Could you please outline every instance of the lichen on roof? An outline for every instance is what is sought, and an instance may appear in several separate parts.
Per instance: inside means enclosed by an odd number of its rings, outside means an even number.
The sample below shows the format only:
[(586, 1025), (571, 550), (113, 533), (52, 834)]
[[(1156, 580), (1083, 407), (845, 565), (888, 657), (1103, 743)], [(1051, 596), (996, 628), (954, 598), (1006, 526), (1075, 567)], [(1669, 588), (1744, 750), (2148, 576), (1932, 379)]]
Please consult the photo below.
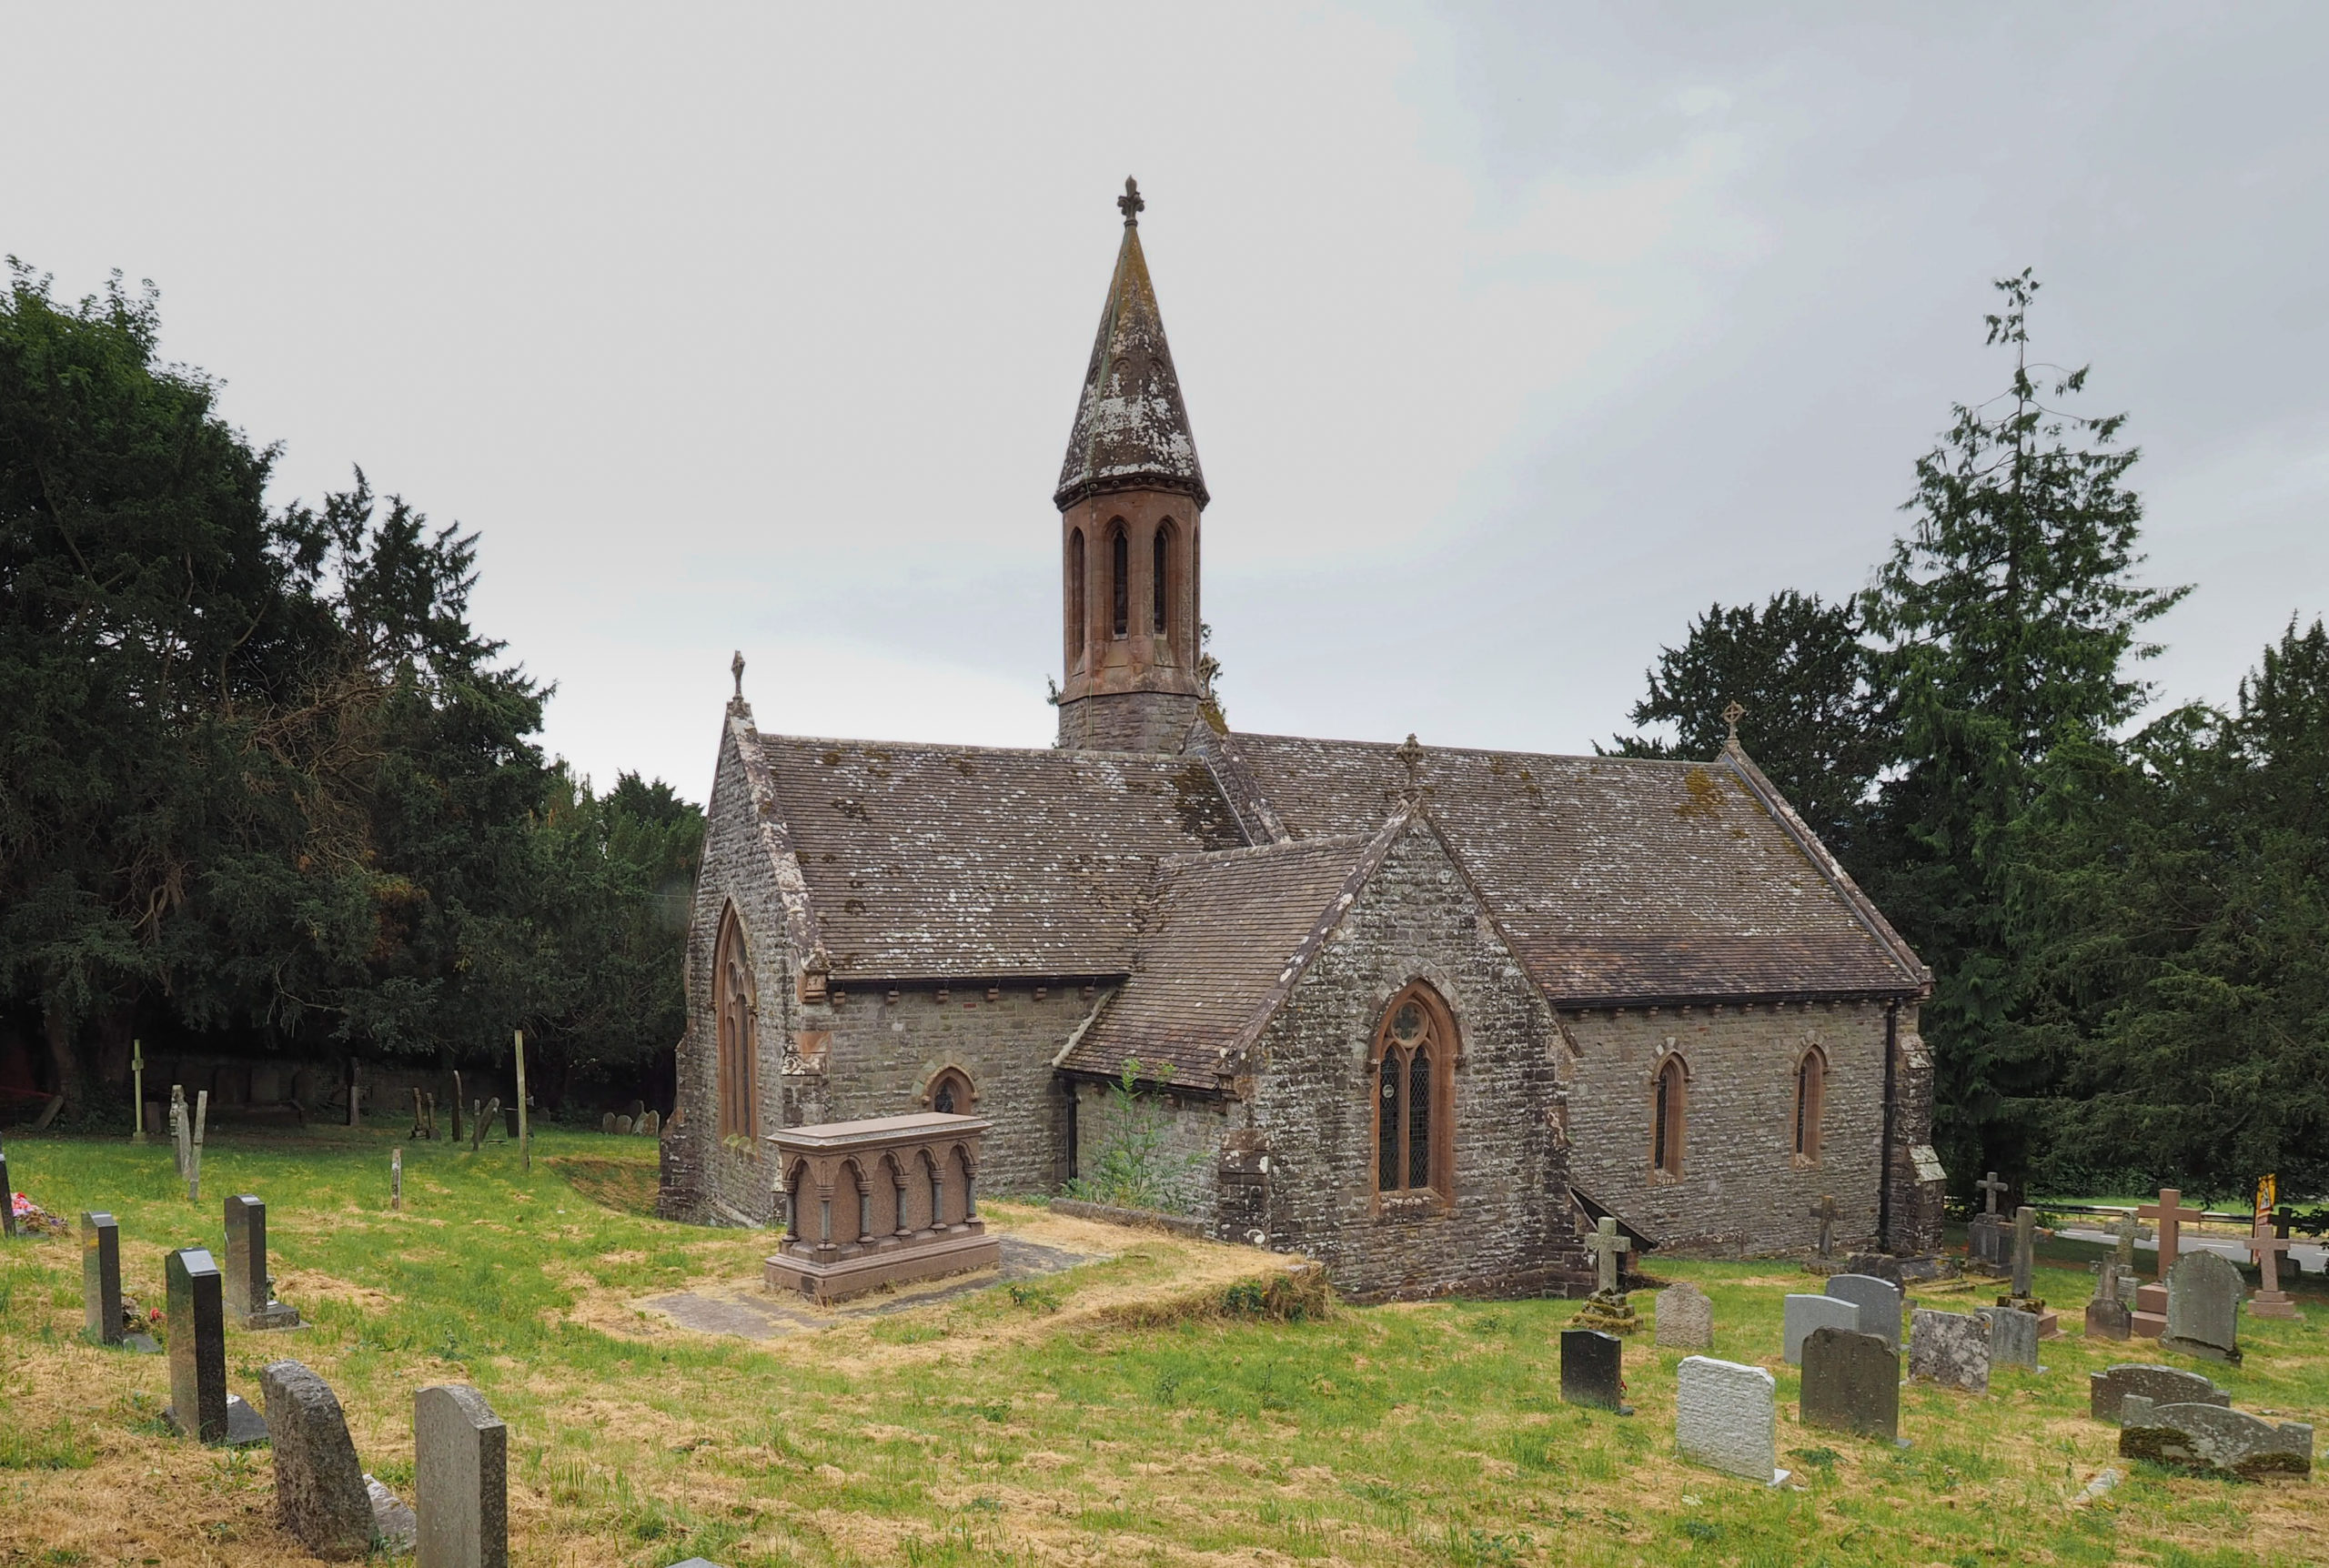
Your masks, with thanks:
[(1202, 508), (1209, 499), (1136, 226), (1126, 226), (1081, 393), (1054, 500), (1062, 510), (1090, 495), (1138, 488), (1162, 488), (1190, 494)]

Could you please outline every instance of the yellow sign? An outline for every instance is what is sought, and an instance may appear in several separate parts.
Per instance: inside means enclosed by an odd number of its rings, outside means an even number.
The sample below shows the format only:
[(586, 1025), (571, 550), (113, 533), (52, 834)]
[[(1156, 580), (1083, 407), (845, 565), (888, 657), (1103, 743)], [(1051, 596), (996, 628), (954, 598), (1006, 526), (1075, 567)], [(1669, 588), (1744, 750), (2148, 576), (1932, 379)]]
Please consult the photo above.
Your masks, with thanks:
[(2254, 1221), (2261, 1228), (2269, 1222), (2277, 1201), (2277, 1188), (2276, 1174), (2267, 1174), (2260, 1178), (2256, 1188), (2254, 1205)]

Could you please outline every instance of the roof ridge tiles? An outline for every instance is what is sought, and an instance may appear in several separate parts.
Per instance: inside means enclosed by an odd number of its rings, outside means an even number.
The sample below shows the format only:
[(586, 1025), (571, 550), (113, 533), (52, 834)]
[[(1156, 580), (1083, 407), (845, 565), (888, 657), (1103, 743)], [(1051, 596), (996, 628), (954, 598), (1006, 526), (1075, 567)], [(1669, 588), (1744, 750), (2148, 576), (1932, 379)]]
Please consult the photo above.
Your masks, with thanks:
[(755, 733), (763, 744), (779, 741), (807, 746), (847, 747), (933, 752), (963, 752), (992, 755), (1031, 756), (1068, 759), (1094, 759), (1154, 761), (1204, 761), (1189, 753), (1157, 751), (1114, 751), (1090, 748), (1067, 749), (1051, 745), (1012, 747), (975, 743), (808, 735), (755, 729)]

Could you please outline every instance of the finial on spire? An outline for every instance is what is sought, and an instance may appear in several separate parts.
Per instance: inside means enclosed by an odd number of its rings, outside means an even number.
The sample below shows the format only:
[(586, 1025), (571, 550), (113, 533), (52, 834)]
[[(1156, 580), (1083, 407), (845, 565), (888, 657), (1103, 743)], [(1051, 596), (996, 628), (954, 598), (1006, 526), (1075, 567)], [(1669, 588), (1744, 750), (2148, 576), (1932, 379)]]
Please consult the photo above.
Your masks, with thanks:
[(1405, 742), (1393, 753), (1406, 770), (1406, 783), (1403, 794), (1409, 800), (1418, 800), (1421, 796), (1420, 773), (1426, 752), (1412, 731)]
[(1721, 711), (1720, 715), (1728, 728), (1728, 744), (1735, 747), (1739, 742), (1738, 725), (1748, 710), (1739, 702), (1732, 700)]
[(734, 683), (734, 696), (736, 700), (741, 701), (743, 696), (741, 687), (742, 678), (747, 664), (740, 649), (734, 652), (731, 667)]
[(1133, 228), (1137, 227), (1139, 213), (1144, 209), (1145, 202), (1140, 195), (1134, 177), (1127, 176), (1124, 185), (1124, 195), (1117, 198), (1116, 204), (1124, 216), (1124, 227)]

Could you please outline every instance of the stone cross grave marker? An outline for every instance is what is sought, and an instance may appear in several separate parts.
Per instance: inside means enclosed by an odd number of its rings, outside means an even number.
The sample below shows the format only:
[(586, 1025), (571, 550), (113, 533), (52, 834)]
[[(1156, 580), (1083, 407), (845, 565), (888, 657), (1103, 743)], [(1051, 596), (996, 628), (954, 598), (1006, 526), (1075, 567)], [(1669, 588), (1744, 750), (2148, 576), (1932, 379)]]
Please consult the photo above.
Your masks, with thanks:
[(2157, 1204), (2140, 1205), (2135, 1212), (2139, 1218), (2155, 1219), (2158, 1223), (2158, 1258), (2156, 1278), (2163, 1282), (2178, 1258), (2180, 1251), (2180, 1231), (2183, 1223), (2196, 1221), (2203, 1218), (2204, 1211), (2183, 1209), (2180, 1203), (2180, 1190), (2162, 1189)]
[(2171, 1367), (2143, 1363), (2114, 1363), (2103, 1372), (2090, 1373), (2090, 1418), (2114, 1424), (2120, 1422), (2122, 1401), (2130, 1394), (2141, 1395), (2160, 1403), (2212, 1403), (2229, 1407), (2231, 1396), (2202, 1374)]
[(2021, 1365), (2040, 1371), (2045, 1370), (2038, 1362), (2040, 1327), (2038, 1316), (2006, 1305), (1980, 1309), (1975, 1316), (1988, 1320), (1991, 1364)]
[(260, 1385), (271, 1440), (277, 1518), (282, 1527), (318, 1556), (329, 1560), (361, 1559), (368, 1552), (374, 1532), (373, 1506), (341, 1407), (332, 1390), (317, 1374), (298, 1362), (287, 1360), (271, 1363), (261, 1372)]
[(2034, 1256), (2035, 1211), (2032, 1206), (2023, 1205), (2017, 1208), (2013, 1221), (2013, 1247), (2011, 1258), (2011, 1290), (2014, 1296), (2025, 1299), (2032, 1297), (2034, 1274)]
[(1676, 1386), (1676, 1442), (1683, 1458), (1769, 1487), (1785, 1482), (1789, 1473), (1776, 1466), (1776, 1380), (1768, 1370), (1693, 1354), (1678, 1365)]
[(1851, 1302), (1859, 1309), (1859, 1332), (1879, 1335), (1891, 1351), (1899, 1350), (1903, 1297), (1901, 1288), (1886, 1281), (1870, 1276), (1848, 1273), (1832, 1276), (1828, 1280), (1824, 1294)]
[(229, 1395), (226, 1386), (223, 1282), (217, 1267), (207, 1249), (193, 1248), (173, 1251), (165, 1258), (172, 1402), (164, 1414), (176, 1431), (210, 1445), (242, 1446), (267, 1440), (266, 1422), (237, 1396)]
[(2261, 1289), (2247, 1303), (2253, 1316), (2291, 1319), (2302, 1317), (2289, 1294), (2279, 1287), (2278, 1272), (2279, 1258), (2290, 1245), (2287, 1236), (2277, 1233), (2274, 1220), (2268, 1216), (2255, 1223), (2253, 1234), (2246, 1244), (2260, 1271)]
[(2202, 1249), (2181, 1257), (2168, 1280), (2165, 1329), (2162, 1344), (2203, 1358), (2236, 1363), (2243, 1358), (2238, 1345), (2237, 1315), (2243, 1285), (2236, 1266), (2220, 1254)]
[(1973, 1392), (1986, 1392), (1991, 1378), (1990, 1326), (1974, 1316), (1919, 1308), (1912, 1312), (1910, 1348), (1910, 1377)]
[(2010, 1189), (2010, 1183), (2000, 1180), (1996, 1171), (1989, 1171), (1984, 1179), (1975, 1182), (1974, 1186), (1985, 1194), (1984, 1213), (1995, 1215), (2000, 1212), (1998, 1206), (1999, 1200)]
[(274, 1299), (273, 1282), (267, 1274), (266, 1203), (252, 1194), (238, 1194), (226, 1199), (225, 1220), (227, 1245), (226, 1284), (227, 1310), (250, 1330), (274, 1330), (299, 1326), (297, 1311)]
[(1697, 1287), (1685, 1282), (1658, 1292), (1655, 1298), (1656, 1322), (1655, 1342), (1659, 1346), (1692, 1351), (1709, 1351), (1712, 1342), (1711, 1300)]
[(2114, 1231), (2115, 1238), (2113, 1260), (2121, 1274), (2132, 1273), (2134, 1267), (2134, 1256), (2138, 1228), (2136, 1215), (2131, 1211), (2122, 1214)]
[(1598, 1288), (1602, 1294), (1616, 1294), (1618, 1288), (1621, 1255), (1630, 1249), (1630, 1241), (1618, 1233), (1615, 1218), (1604, 1217), (1598, 1221), (1595, 1231), (1587, 1237), (1583, 1244), (1596, 1254)]
[(1566, 1402), (1614, 1411), (1621, 1415), (1634, 1413), (1623, 1399), (1622, 1365), (1622, 1341), (1616, 1336), (1588, 1329), (1566, 1329), (1561, 1332), (1559, 1351), (1561, 1399)]
[(1822, 1326), (1806, 1339), (1800, 1401), (1800, 1418), (1802, 1423), (1890, 1440), (1898, 1439), (1900, 1372), (1898, 1352), (1879, 1335)]
[(2088, 1337), (2124, 1341), (2132, 1336), (2132, 1311), (2121, 1295), (2122, 1278), (2115, 1258), (2104, 1258), (2090, 1265), (2090, 1270), (2097, 1274), (2096, 1292), (2086, 1307), (2085, 1318)]
[(476, 1389), (461, 1385), (429, 1385), (415, 1395), (415, 1506), (418, 1520), (418, 1568), (509, 1568), (506, 1491), (507, 1429)]
[(1816, 1255), (1823, 1260), (1832, 1256), (1834, 1225), (1842, 1213), (1832, 1194), (1823, 1194), (1809, 1211), (1809, 1215), (1818, 1221)]
[(2121, 1455), (2252, 1482), (2275, 1475), (2309, 1476), (2312, 1467), (2313, 1427), (2304, 1422), (2271, 1423), (2250, 1414), (2210, 1403), (2159, 1404), (2142, 1395), (2129, 1393), (2122, 1402)]
[(1858, 1332), (1861, 1326), (1860, 1311), (1855, 1302), (1830, 1295), (1790, 1293), (1783, 1298), (1783, 1350), (1785, 1360), (1791, 1364), (1801, 1364), (1803, 1341), (1818, 1327), (1833, 1327)]
[(102, 1345), (120, 1345), (124, 1337), (118, 1233), (116, 1219), (107, 1212), (84, 1211), (81, 1217), (84, 1271), (85, 1337)]

